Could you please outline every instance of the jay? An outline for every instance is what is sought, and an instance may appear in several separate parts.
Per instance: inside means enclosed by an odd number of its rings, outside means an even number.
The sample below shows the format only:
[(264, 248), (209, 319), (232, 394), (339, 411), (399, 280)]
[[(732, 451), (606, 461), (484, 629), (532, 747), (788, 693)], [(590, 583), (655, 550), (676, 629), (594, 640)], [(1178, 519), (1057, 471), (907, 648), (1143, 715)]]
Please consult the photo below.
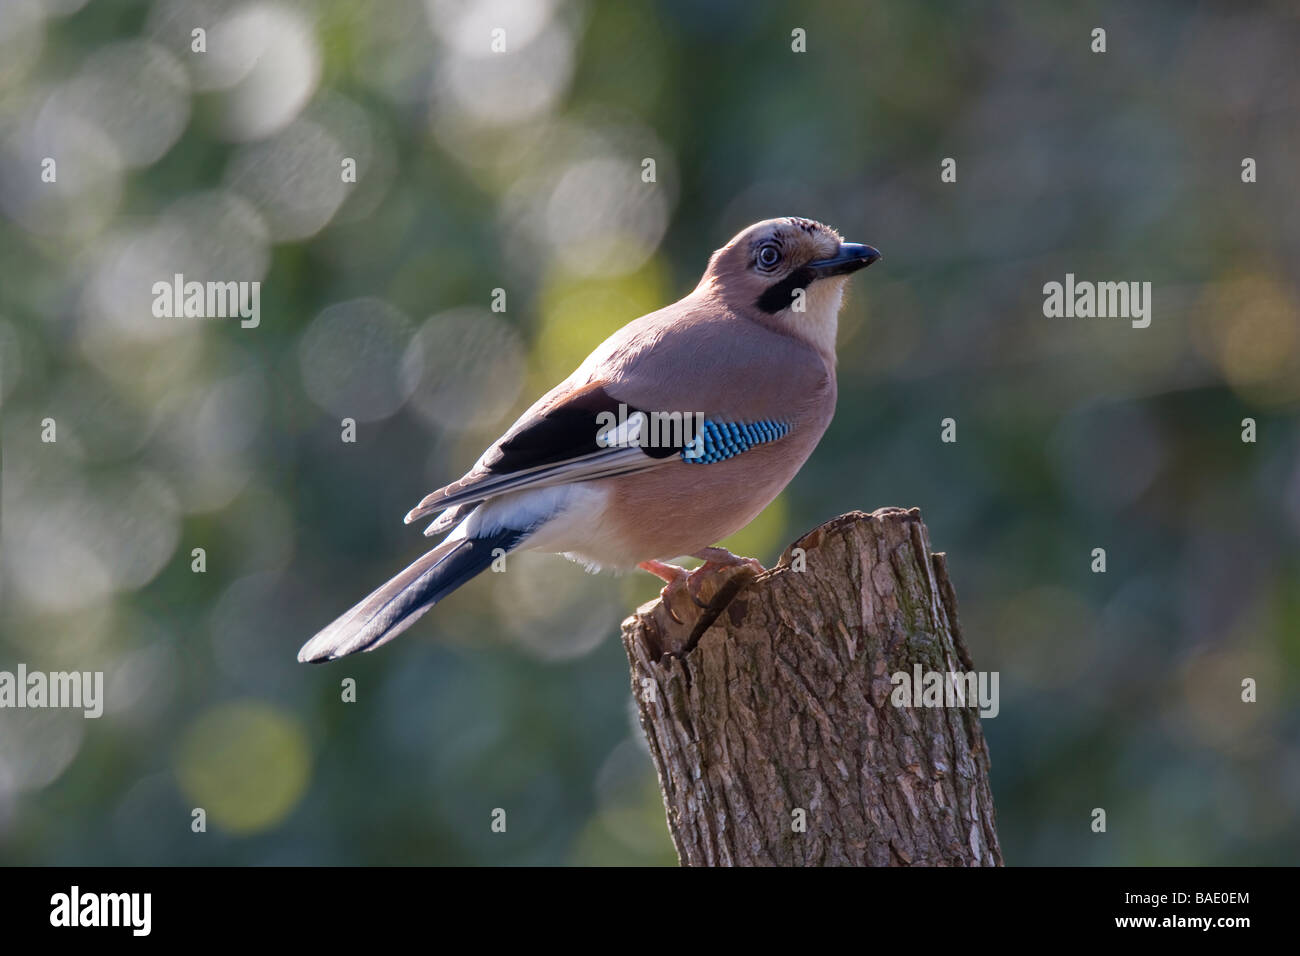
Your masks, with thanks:
[[(429, 494), (404, 517), (408, 523), (432, 518), (425, 535), (445, 535), (440, 543), (316, 634), (299, 652), (299, 661), (318, 662), (374, 649), (400, 634), (439, 601), (489, 567), (497, 556), (521, 549), (560, 553), (593, 569), (639, 567), (665, 579), (664, 597), (690, 587), (697, 575), (741, 563), (762, 570), (755, 560), (736, 557), (715, 543), (746, 526), (783, 490), (813, 451), (832, 418), (836, 400), (835, 347), (838, 317), (847, 277), (881, 258), (871, 246), (845, 242), (833, 228), (791, 216), (752, 224), (713, 254), (698, 286), (683, 299), (628, 323), (598, 346), (573, 373), (524, 412), (462, 478)], [(706, 564), (692, 573), (667, 561), (682, 554), (704, 558)]]

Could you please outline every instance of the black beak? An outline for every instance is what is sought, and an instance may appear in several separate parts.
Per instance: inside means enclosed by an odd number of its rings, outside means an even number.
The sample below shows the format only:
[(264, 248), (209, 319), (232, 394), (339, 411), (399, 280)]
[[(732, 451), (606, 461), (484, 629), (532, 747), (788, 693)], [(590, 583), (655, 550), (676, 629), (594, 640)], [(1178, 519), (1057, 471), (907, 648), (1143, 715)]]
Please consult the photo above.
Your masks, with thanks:
[(873, 247), (857, 243), (841, 243), (836, 255), (830, 258), (808, 263), (807, 268), (811, 270), (816, 278), (821, 278), (851, 273), (870, 265), (881, 257), (881, 253)]

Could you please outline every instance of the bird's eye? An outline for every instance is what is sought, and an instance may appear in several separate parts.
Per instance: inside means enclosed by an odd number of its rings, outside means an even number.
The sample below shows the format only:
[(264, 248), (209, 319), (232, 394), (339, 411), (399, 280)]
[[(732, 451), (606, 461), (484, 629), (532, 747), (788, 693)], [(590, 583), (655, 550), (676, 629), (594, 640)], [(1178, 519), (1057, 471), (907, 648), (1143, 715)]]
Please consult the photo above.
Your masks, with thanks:
[(760, 266), (765, 269), (772, 269), (780, 260), (781, 256), (780, 252), (774, 244), (765, 244), (759, 248), (757, 259)]

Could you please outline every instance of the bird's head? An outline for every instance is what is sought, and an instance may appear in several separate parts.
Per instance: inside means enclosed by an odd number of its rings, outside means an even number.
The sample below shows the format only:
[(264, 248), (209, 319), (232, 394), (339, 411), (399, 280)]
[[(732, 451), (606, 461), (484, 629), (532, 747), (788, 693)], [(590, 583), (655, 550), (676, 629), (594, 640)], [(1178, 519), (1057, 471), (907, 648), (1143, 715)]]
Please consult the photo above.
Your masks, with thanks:
[(734, 311), (783, 328), (833, 357), (838, 315), (847, 276), (879, 259), (881, 254), (870, 246), (845, 242), (832, 227), (797, 216), (760, 221), (746, 228), (713, 255), (699, 287), (723, 298)]

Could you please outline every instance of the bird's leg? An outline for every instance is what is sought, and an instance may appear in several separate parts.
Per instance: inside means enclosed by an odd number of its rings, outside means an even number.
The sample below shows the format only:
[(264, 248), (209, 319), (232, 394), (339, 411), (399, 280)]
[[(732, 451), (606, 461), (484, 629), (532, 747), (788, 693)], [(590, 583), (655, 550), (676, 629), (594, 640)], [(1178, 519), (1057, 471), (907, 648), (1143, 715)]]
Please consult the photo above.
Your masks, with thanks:
[(648, 560), (639, 563), (638, 567), (664, 580), (670, 586), (680, 582), (687, 574), (686, 569), (682, 567), (655, 560)]
[[(694, 557), (702, 559), (706, 562), (687, 576), (687, 587), (690, 595), (697, 605), (706, 606), (709, 602), (703, 599), (701, 591), (706, 581), (714, 578), (719, 571), (746, 569), (755, 576), (762, 573), (766, 570), (757, 559), (738, 556), (721, 547), (706, 547), (694, 553)], [(720, 585), (712, 589), (714, 594), (721, 590)], [(727, 575), (728, 581), (732, 575)]]
[(637, 564), (639, 568), (657, 576), (666, 582), (660, 593), (661, 600), (672, 618), (680, 624), (686, 623), (678, 614), (675, 605), (681, 604), (684, 599), (695, 600), (688, 587), (688, 572), (682, 567), (655, 560), (648, 560)]

